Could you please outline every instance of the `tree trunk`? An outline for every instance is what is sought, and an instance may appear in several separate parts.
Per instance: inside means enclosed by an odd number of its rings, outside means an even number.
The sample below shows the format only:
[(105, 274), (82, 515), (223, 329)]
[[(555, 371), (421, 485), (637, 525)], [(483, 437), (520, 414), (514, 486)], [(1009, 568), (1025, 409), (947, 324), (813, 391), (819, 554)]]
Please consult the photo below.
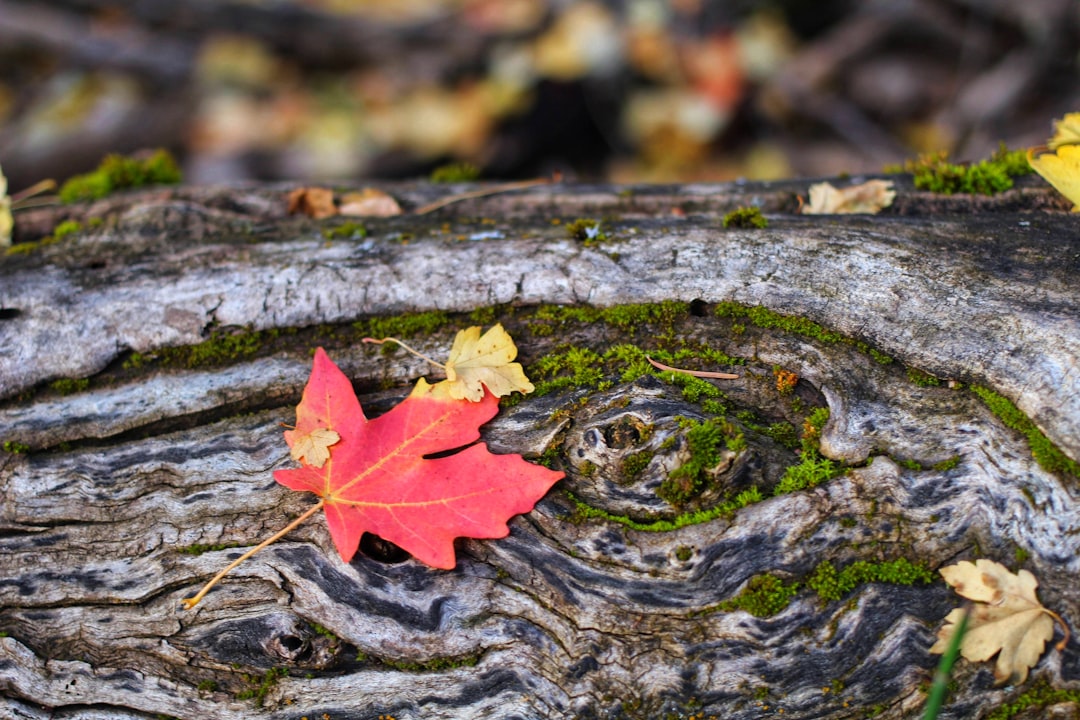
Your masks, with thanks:
[[(545, 187), (465, 201), (422, 216), (408, 212), (450, 191), (431, 185), (385, 185), (407, 213), (354, 226), (287, 215), (284, 187), (161, 189), (17, 216), (19, 237), (44, 236), (60, 219), (79, 219), (82, 231), (0, 260), (0, 486), (0, 716), (23, 718), (562, 718), (759, 717), (782, 710), (788, 718), (919, 717), (937, 656), (928, 651), (947, 611), (963, 602), (936, 574), (958, 559), (985, 557), (1035, 573), (1042, 602), (1071, 621), (1080, 616), (1080, 511), (1077, 501), (1080, 448), (1080, 221), (1034, 183), (993, 198), (938, 198), (901, 184), (897, 205), (878, 216), (800, 216), (795, 196), (805, 183), (656, 187)], [(403, 352), (360, 343), (362, 336), (395, 334), (429, 355), (445, 357), (457, 329), (500, 321), (513, 335), (537, 392), (503, 408), (482, 432), (493, 453), (519, 453), (567, 474), (502, 540), (459, 540), (456, 570), (432, 570), (371, 535), (351, 563), (342, 563), (319, 516), (238, 567), (192, 611), (179, 604), (221, 568), (316, 502), (274, 483), (271, 470), (294, 465), (281, 435), (308, 376), (312, 348), (323, 346), (352, 379), (369, 417), (391, 408), (430, 367)], [(958, 662), (944, 718), (979, 718), (1040, 682), (1062, 691), (1080, 683), (1080, 654), (1074, 639), (1061, 652), (1049, 646), (1024, 686), (995, 687), (990, 663)], [(698, 379), (645, 368), (645, 353), (679, 366), (736, 373), (738, 380)], [(723, 213), (753, 203), (770, 219), (766, 229), (724, 229)], [(566, 228), (581, 216), (602, 221), (598, 234)]]

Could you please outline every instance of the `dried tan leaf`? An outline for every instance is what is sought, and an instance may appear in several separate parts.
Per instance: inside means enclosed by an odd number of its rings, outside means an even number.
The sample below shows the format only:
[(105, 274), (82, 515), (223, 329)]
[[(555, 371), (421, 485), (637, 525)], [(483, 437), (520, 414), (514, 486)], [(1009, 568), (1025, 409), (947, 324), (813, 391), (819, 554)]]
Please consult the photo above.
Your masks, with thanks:
[(402, 209), (396, 200), (388, 194), (375, 188), (365, 188), (359, 192), (345, 193), (340, 200), (339, 214), (353, 216), (378, 217), (389, 217), (402, 214)]
[(816, 183), (809, 188), (809, 203), (801, 209), (803, 214), (875, 214), (892, 203), (896, 194), (891, 181), (871, 180), (864, 183), (846, 188), (838, 189), (828, 183)]
[(735, 374), (726, 373), (715, 371), (700, 371), (683, 369), (674, 367), (661, 363), (646, 356), (646, 360), (653, 366), (662, 371), (667, 371), (684, 374), (701, 378), (730, 379), (737, 379), (739, 376)]
[(335, 205), (332, 191), (324, 188), (304, 187), (291, 191), (288, 196), (288, 211), (290, 215), (299, 212), (315, 219), (321, 219), (336, 215), (338, 211)]
[(341, 437), (336, 431), (327, 428), (319, 427), (306, 434), (298, 437), (294, 434), (290, 454), (293, 459), (299, 462), (303, 462), (320, 469), (330, 457), (329, 447), (340, 441)]
[[(1037, 663), (1053, 633), (1055, 619), (1065, 626), (1061, 618), (1041, 605), (1036, 596), (1037, 580), (1027, 569), (1014, 574), (998, 563), (983, 558), (973, 562), (963, 561), (939, 570), (945, 580), (960, 595), (976, 602), (971, 612), (967, 631), (961, 642), (961, 654), (968, 660), (976, 662), (988, 660), (996, 654), (998, 658), (994, 670), (995, 679), (999, 685), (1009, 681), (1021, 683), (1026, 680), (1029, 669)], [(938, 639), (930, 649), (931, 653), (944, 653), (965, 610), (955, 609), (945, 617), (946, 623), (938, 633)], [(1065, 627), (1066, 639), (1057, 647), (1063, 648), (1069, 633)]]

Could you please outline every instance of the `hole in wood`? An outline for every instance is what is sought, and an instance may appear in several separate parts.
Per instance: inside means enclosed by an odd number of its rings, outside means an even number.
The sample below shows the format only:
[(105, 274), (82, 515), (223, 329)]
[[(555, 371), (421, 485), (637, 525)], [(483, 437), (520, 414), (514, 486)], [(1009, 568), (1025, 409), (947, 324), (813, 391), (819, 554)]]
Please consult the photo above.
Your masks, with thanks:
[(0, 320), (6, 320), (18, 318), (22, 314), (21, 310), (14, 308), (0, 308)]
[(696, 317), (704, 317), (708, 315), (708, 303), (700, 299), (695, 299), (690, 302), (689, 309), (690, 315)]
[(395, 544), (374, 534), (365, 532), (361, 538), (359, 546), (361, 551), (368, 557), (375, 561), (387, 564), (397, 564), (409, 559), (410, 554)]

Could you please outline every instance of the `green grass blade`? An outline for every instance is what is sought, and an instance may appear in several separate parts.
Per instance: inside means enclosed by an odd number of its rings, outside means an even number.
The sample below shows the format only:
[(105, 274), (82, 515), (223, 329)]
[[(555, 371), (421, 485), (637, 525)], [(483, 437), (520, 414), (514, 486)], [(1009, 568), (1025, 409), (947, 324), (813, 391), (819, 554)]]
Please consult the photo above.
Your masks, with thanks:
[(948, 690), (948, 683), (952, 668), (959, 654), (961, 643), (968, 624), (969, 612), (965, 611), (961, 617), (956, 629), (943, 655), (935, 672), (933, 683), (929, 692), (923, 720), (936, 720)]

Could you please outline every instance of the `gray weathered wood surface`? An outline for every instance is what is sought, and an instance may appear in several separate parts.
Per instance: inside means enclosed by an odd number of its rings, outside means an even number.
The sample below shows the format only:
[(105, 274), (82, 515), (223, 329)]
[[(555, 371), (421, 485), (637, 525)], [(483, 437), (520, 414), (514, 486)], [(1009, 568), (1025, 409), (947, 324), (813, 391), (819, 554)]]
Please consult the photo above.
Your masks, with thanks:
[[(1080, 480), (1038, 466), (1024, 437), (1007, 427), (969, 390), (913, 384), (906, 368), (992, 389), (1011, 400), (1072, 460), (1080, 459), (1080, 221), (1034, 184), (993, 199), (936, 199), (902, 188), (897, 207), (877, 217), (804, 217), (794, 212), (805, 183), (635, 188), (553, 186), (463, 203), (430, 215), (366, 221), (367, 237), (327, 240), (320, 232), (341, 222), (288, 218), (281, 187), (151, 190), (79, 208), (41, 210), (19, 217), (21, 231), (46, 230), (67, 214), (105, 218), (101, 226), (28, 254), (0, 258), (0, 439), (31, 448), (0, 458), (0, 713), (21, 718), (329, 718), (761, 717), (773, 712), (796, 718), (917, 717), (936, 657), (926, 652), (956, 596), (942, 584), (863, 584), (830, 604), (805, 589), (772, 618), (710, 610), (765, 572), (800, 581), (823, 561), (921, 559), (932, 570), (961, 558), (988, 557), (1035, 572), (1043, 602), (1070, 620), (1080, 617)], [(342, 564), (319, 518), (238, 568), (193, 611), (178, 604), (231, 559), (302, 512), (313, 501), (276, 485), (270, 472), (290, 463), (279, 423), (292, 421), (314, 344), (324, 344), (355, 382), (365, 408), (386, 410), (426, 368), (404, 355), (358, 344), (352, 321), (436, 309), (456, 314), (444, 328), (411, 336), (420, 348), (443, 355), (472, 310), (490, 307), (514, 334), (527, 365), (572, 343), (602, 352), (617, 344), (713, 348), (744, 360), (737, 381), (713, 381), (734, 410), (755, 411), (758, 421), (800, 423), (798, 408), (772, 391), (774, 365), (798, 373), (797, 397), (830, 408), (821, 451), (852, 470), (816, 488), (764, 499), (729, 516), (660, 533), (578, 516), (567, 490), (594, 508), (644, 521), (678, 514), (654, 490), (689, 453), (678, 418), (709, 415), (661, 377), (622, 382), (614, 363), (604, 365), (611, 388), (560, 390), (504, 409), (484, 430), (492, 450), (535, 457), (554, 446), (567, 477), (501, 541), (460, 541), (458, 568), (442, 572), (375, 550)], [(609, 306), (667, 300), (691, 303), (691, 313), (637, 328), (571, 322), (542, 333), (532, 309), (539, 304)], [(747, 427), (748, 448), (727, 458), (715, 488), (692, 502), (695, 510), (753, 483), (770, 490), (795, 454)], [(714, 316), (722, 300), (809, 319), (895, 359), (885, 366), (857, 348)], [(233, 327), (264, 331), (262, 350), (228, 363), (188, 368), (153, 358)], [(993, 687), (988, 664), (960, 663), (947, 717), (982, 717), (1022, 689)], [(1032, 675), (1062, 689), (1080, 685), (1080, 655), (1075, 638), (1061, 653), (1050, 648)], [(602, 216), (612, 238), (588, 247), (551, 220)], [(722, 229), (719, 219), (729, 208), (761, 205), (771, 221), (765, 230)], [(428, 185), (386, 186), (409, 209), (448, 191)], [(289, 670), (258, 699), (238, 698), (274, 666)], [(628, 454), (656, 453), (642, 475), (629, 480), (620, 470)], [(47, 385), (58, 378), (90, 378), (89, 387), (64, 396)], [(913, 470), (899, 461), (931, 465), (957, 457), (951, 470)], [(200, 554), (179, 552), (194, 545), (230, 545)], [(144, 356), (142, 367), (121, 367), (133, 351)]]

